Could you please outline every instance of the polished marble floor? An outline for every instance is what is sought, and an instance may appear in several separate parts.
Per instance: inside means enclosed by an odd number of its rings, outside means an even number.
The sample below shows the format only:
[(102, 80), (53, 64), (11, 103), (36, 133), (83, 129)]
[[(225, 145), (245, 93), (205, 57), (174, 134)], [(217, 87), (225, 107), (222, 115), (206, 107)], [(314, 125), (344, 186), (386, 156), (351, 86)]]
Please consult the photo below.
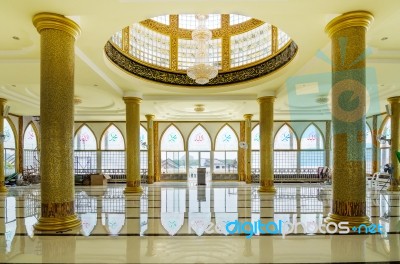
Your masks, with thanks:
[(400, 194), (388, 193), (384, 190), (367, 189), (367, 212), (376, 228), (368, 229), (362, 227), (352, 230), (347, 230), (341, 226), (324, 226), (324, 219), (330, 211), (331, 186), (319, 184), (276, 184), (277, 192), (274, 196), (257, 193), (257, 185), (247, 185), (243, 183), (210, 182), (207, 186), (196, 186), (193, 182), (185, 183), (157, 183), (144, 187), (144, 193), (135, 195), (123, 195), (124, 185), (110, 185), (103, 187), (75, 186), (75, 203), (76, 211), (82, 222), (82, 229), (59, 232), (35, 232), (33, 226), (37, 221), (40, 210), (40, 186), (10, 187), (6, 197), (0, 197), (0, 216), (4, 220), (0, 226), (1, 244), (0, 262), (49, 263), (210, 263), (286, 263), (357, 262), (400, 261)]

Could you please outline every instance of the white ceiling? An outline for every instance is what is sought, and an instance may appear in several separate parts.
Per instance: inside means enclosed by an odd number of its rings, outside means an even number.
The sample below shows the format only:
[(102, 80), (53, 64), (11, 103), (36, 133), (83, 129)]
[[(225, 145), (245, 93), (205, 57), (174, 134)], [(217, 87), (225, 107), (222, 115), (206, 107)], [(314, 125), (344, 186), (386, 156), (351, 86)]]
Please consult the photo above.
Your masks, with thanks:
[[(125, 119), (124, 104), (122, 97), (124, 91), (140, 91), (143, 95), (141, 110), (143, 121), (145, 114), (155, 114), (157, 120), (241, 120), (246, 113), (254, 114), (254, 119), (258, 119), (257, 95), (267, 91), (274, 91), (277, 97), (275, 108), (275, 119), (311, 119), (318, 120), (330, 118), (329, 107), (325, 104), (320, 104), (315, 101), (318, 97), (329, 96), (330, 78), (330, 50), (329, 39), (324, 30), (325, 26), (334, 17), (347, 11), (366, 10), (374, 14), (375, 19), (367, 35), (367, 44), (371, 53), (367, 58), (368, 75), (367, 81), (370, 88), (370, 101), (380, 105), (368, 114), (384, 112), (387, 97), (400, 95), (400, 36), (399, 32), (400, 18), (400, 2), (396, 0), (354, 0), (350, 1), (302, 0), (213, 0), (211, 5), (208, 1), (194, 0), (190, 1), (184, 0), (167, 1), (163, 0), (72, 0), (68, 1), (54, 0), (1, 0), (0, 5), (0, 97), (8, 98), (12, 113), (20, 115), (39, 115), (40, 73), (40, 37), (30, 20), (38, 12), (53, 12), (70, 17), (80, 24), (82, 32), (76, 43), (76, 75), (75, 94), (82, 99), (82, 103), (76, 106), (76, 120), (82, 121), (101, 120), (109, 121)], [(293, 61), (283, 69), (266, 77), (242, 84), (228, 86), (205, 88), (187, 88), (167, 86), (136, 78), (119, 71), (104, 57), (103, 47), (111, 35), (116, 31), (132, 23), (160, 15), (179, 13), (236, 13), (256, 18), (275, 25), (289, 34), (299, 47), (298, 53)], [(195, 104), (204, 104), (206, 109), (204, 113), (195, 113), (193, 109)], [(20, 40), (15, 40), (12, 36), (17, 36)], [(383, 37), (389, 38), (383, 41)], [(302, 95), (298, 94), (301, 89)]]

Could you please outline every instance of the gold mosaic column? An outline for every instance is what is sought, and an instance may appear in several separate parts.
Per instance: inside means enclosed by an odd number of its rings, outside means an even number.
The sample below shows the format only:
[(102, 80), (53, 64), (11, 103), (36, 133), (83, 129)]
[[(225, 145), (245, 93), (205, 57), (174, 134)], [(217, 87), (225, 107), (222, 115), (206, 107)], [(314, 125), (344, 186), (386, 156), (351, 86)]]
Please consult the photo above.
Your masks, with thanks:
[[(8, 190), (5, 186), (5, 166), (4, 147), (4, 142), (0, 142), (0, 193), (6, 193), (9, 191)], [(7, 100), (3, 98), (0, 98), (0, 133), (4, 133), (4, 119), (3, 114), (4, 108), (6, 104)]]
[(41, 81), (40, 96), (41, 142), (40, 161), (41, 183), (41, 216), (34, 228), (43, 231), (50, 231), (65, 230), (80, 226), (81, 222), (75, 213), (74, 204), (73, 150), (74, 102), (74, 73), (75, 61), (74, 46), (76, 37), (80, 34), (80, 28), (75, 22), (61, 15), (50, 13), (39, 13), (33, 17), (33, 23), (41, 36)]
[(153, 131), (154, 159), (154, 170), (155, 182), (159, 182), (160, 180), (161, 174), (160, 155), (160, 148), (158, 134), (158, 124), (160, 124), (156, 121), (154, 121), (153, 124)]
[(274, 96), (266, 96), (258, 98), (258, 100), (260, 107), (260, 124), (259, 122), (260, 130), (260, 187), (259, 192), (276, 192), (274, 185), (274, 167), (273, 136), (273, 109), (275, 98)]
[(338, 16), (329, 23), (325, 29), (332, 41), (332, 115), (333, 137), (333, 160), (332, 210), (326, 221), (330, 222), (348, 222), (350, 226), (357, 226), (361, 224), (369, 224), (370, 221), (366, 214), (366, 177), (365, 154), (365, 128), (366, 124), (365, 109), (366, 104), (365, 69), (365, 37), (366, 31), (373, 19), (372, 13), (362, 11), (355, 11)]
[(251, 114), (246, 114), (244, 115), (245, 123), (245, 141), (247, 145), (247, 149), (245, 151), (245, 180), (247, 184), (252, 184), (251, 165), (251, 118), (254, 116)]
[(400, 128), (399, 124), (400, 120), (400, 95), (395, 97), (391, 97), (387, 99), (390, 104), (391, 110), (391, 149), (390, 147), (391, 162), (393, 167), (391, 183), (387, 190), (390, 191), (400, 191), (400, 185), (399, 187), (400, 179), (400, 163), (398, 159), (396, 154), (400, 149)]
[(141, 96), (139, 96), (135, 93), (127, 93), (123, 98), (125, 102), (126, 106), (126, 178), (127, 184), (124, 193), (135, 193), (142, 192), (141, 182), (140, 167), (140, 110)]
[(372, 129), (371, 133), (372, 135), (372, 174), (379, 171), (379, 162), (378, 155), (379, 147), (379, 143), (376, 137), (377, 137), (378, 132), (377, 121), (377, 115), (375, 115), (373, 116)]
[[(239, 181), (245, 181), (246, 179), (245, 173), (246, 165), (245, 160), (246, 150), (242, 148), (239, 148), (238, 153), (238, 167)], [(245, 141), (245, 123), (244, 121), (240, 121), (240, 130), (239, 141), (241, 142)]]
[(148, 183), (150, 184), (154, 183), (154, 136), (153, 131), (154, 119), (155, 115), (147, 114), (149, 115), (145, 115), (147, 120), (147, 140), (148, 160)]

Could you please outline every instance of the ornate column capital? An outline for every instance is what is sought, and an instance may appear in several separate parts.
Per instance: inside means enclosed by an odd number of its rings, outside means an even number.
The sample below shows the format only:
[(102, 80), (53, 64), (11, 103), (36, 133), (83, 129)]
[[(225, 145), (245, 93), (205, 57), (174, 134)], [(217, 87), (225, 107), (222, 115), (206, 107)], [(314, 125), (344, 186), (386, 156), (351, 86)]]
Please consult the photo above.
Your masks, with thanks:
[(135, 103), (140, 104), (142, 100), (142, 98), (136, 97), (123, 97), (123, 99), (126, 104), (131, 103)]
[(276, 97), (274, 96), (265, 96), (257, 98), (258, 103), (269, 102), (273, 103), (275, 101)]
[(3, 98), (0, 98), (0, 104), (6, 104), (7, 103), (7, 99)]
[(155, 117), (155, 115), (151, 114), (146, 114), (145, 116), (148, 122), (149, 121), (153, 121)]
[(387, 100), (388, 102), (393, 103), (400, 103), (400, 96), (396, 96), (394, 97), (389, 97)]
[(65, 32), (69, 34), (76, 39), (80, 34), (81, 30), (78, 24), (72, 20), (68, 18), (65, 17), (65, 16), (54, 13), (46, 12), (35, 14), (32, 20), (33, 23), (39, 33), (41, 33), (42, 30), (47, 29), (51, 29), (60, 30)]
[(250, 119), (251, 120), (253, 116), (253, 114), (245, 114), (243, 115), (244, 119)]
[(367, 31), (374, 18), (372, 14), (373, 13), (371, 13), (367, 11), (351, 11), (353, 12), (348, 12), (341, 15), (335, 18), (329, 22), (325, 28), (325, 32), (331, 37), (337, 32), (343, 29), (353, 27), (364, 27)]

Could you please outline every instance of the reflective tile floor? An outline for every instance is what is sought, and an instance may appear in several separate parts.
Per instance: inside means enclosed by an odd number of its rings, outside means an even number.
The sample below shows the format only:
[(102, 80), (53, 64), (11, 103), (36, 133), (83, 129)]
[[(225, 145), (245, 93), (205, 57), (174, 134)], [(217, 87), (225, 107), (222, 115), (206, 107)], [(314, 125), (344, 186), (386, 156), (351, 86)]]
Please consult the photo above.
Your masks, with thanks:
[(341, 225), (325, 225), (323, 220), (330, 211), (331, 186), (318, 184), (277, 184), (277, 193), (273, 195), (259, 194), (256, 185), (217, 182), (202, 186), (184, 183), (157, 183), (144, 187), (144, 193), (135, 195), (123, 195), (124, 185), (110, 185), (103, 187), (75, 186), (75, 209), (82, 222), (82, 229), (60, 232), (35, 232), (33, 226), (37, 221), (40, 210), (40, 186), (10, 187), (6, 197), (0, 197), (0, 245), (0, 263), (35, 263), (39, 262), (54, 263), (257, 263), (387, 262), (400, 260), (400, 211), (399, 194), (390, 194), (385, 191), (367, 190), (367, 213), (374, 225), (368, 229), (362, 226), (347, 229)]

